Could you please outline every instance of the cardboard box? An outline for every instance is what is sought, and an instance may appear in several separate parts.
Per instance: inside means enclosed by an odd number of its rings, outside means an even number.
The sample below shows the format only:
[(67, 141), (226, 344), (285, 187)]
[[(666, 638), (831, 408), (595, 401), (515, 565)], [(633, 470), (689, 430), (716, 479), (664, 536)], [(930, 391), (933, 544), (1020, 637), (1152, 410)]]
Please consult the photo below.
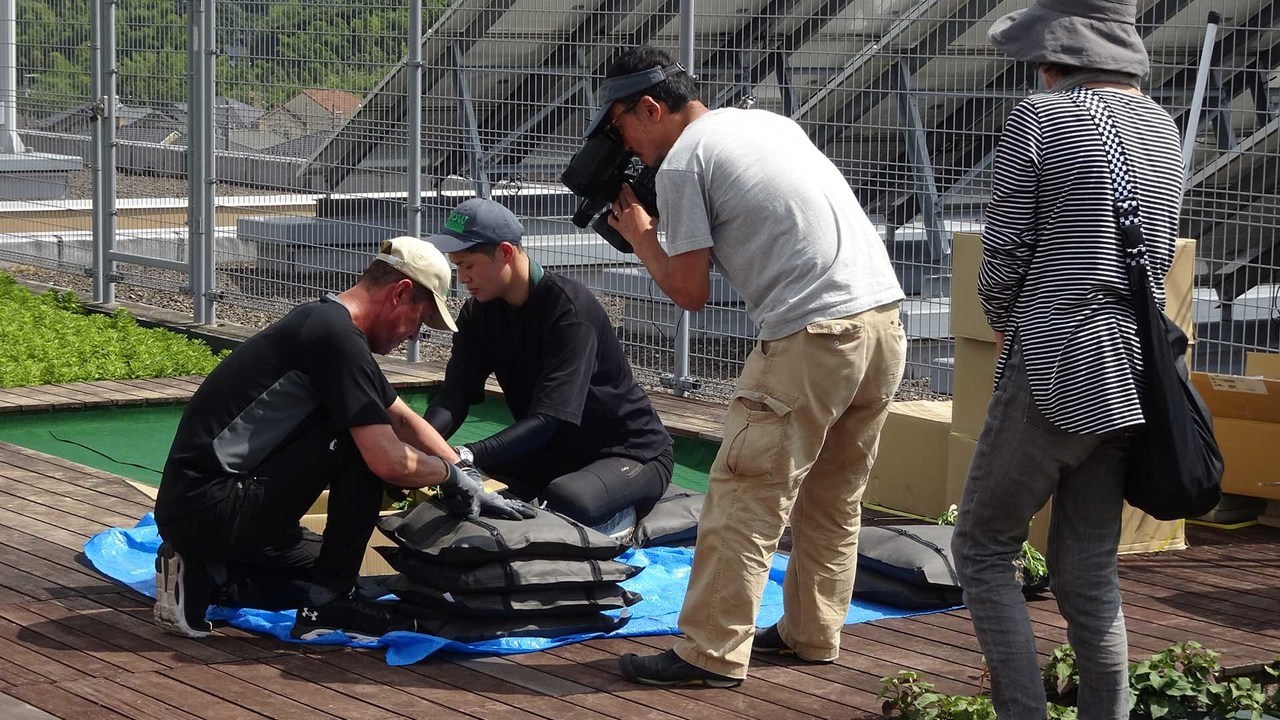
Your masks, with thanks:
[(947, 401), (893, 402), (880, 438), (879, 449), (863, 499), (867, 503), (926, 517), (936, 517), (946, 510), (949, 504), (945, 493), (947, 477), (947, 439), (950, 432), (952, 403)]
[[(365, 550), (360, 572), (364, 576), (372, 576), (392, 574), (396, 572), (374, 548), (382, 546), (391, 546), (395, 544), (385, 537), (379, 530), (375, 529)], [(321, 535), (327, 523), (328, 500), (329, 491), (325, 489), (300, 521), (302, 526)], [(487, 492), (496, 492), (506, 488), (505, 484), (491, 478), (486, 478), (485, 487)], [(381, 516), (392, 514), (398, 511), (391, 508), (391, 500), (385, 496)], [(410, 493), (420, 502), (423, 498), (423, 490)]]
[[(1126, 504), (1122, 518), (1121, 537), (1118, 549), (1119, 554), (1185, 549), (1185, 523), (1181, 521), (1159, 521)], [(958, 504), (977, 442), (973, 439), (953, 433), (949, 436), (947, 497), (954, 499), (947, 502)], [(1030, 524), (1028, 540), (1041, 553), (1047, 553), (1047, 544), (1052, 512), (1052, 501), (1034, 515)]]
[[(397, 572), (373, 549), (380, 546), (390, 546), (394, 544), (379, 531), (375, 529), (365, 550), (360, 572), (364, 576), (393, 574)], [(299, 522), (303, 527), (318, 534), (322, 534), (327, 523), (328, 499), (329, 491), (325, 490)], [(390, 508), (390, 500), (384, 496), (383, 516), (397, 512)]]
[(968, 338), (994, 344), (995, 337), (981, 308), (977, 293), (978, 273), (982, 255), (982, 244), (981, 235), (973, 233), (955, 233), (952, 242), (951, 321), (952, 334), (957, 338)]
[(1176, 243), (1173, 261), (1164, 283), (1166, 295), (1165, 313), (1187, 336), (1190, 343), (1194, 344), (1196, 340), (1193, 308), (1196, 240), (1178, 239)]
[[(952, 334), (958, 338), (962, 337), (994, 343), (994, 336), (979, 303), (977, 292), (978, 273), (982, 255), (981, 235), (973, 233), (955, 233), (952, 240), (951, 320)], [(1166, 301), (1166, 313), (1187, 335), (1190, 342), (1195, 343), (1194, 317), (1192, 308), (1196, 241), (1189, 239), (1179, 239), (1176, 244), (1173, 262), (1165, 279)]]
[(953, 403), (951, 432), (974, 439), (979, 436), (985, 423), (989, 403), (993, 394), (993, 381), (997, 358), (995, 343), (962, 337), (956, 337), (953, 355), (954, 360), (952, 389)]
[[(948, 439), (948, 466), (946, 490), (947, 506), (954, 504), (959, 505), (972, 459), (977, 443), (976, 439), (952, 432)], [(1028, 539), (1034, 547), (1042, 553), (1046, 552), (1048, 532), (1050, 504), (1034, 516), (1030, 525)]]
[(1134, 508), (1126, 503), (1122, 517), (1121, 536), (1118, 554), (1157, 552), (1186, 549), (1184, 520), (1160, 521)]
[(1246, 376), (1280, 380), (1280, 353), (1247, 352), (1246, 357), (1245, 374)]

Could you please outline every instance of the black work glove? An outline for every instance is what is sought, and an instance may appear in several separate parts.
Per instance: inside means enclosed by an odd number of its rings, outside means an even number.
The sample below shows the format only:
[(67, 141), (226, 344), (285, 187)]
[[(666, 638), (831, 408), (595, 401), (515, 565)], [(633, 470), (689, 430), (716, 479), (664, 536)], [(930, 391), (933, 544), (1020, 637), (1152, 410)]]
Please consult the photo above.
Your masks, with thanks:
[(507, 498), (498, 493), (482, 492), (479, 499), (481, 516), (512, 520), (530, 519), (536, 516), (537, 511), (533, 506), (516, 499)]
[(536, 515), (536, 509), (521, 501), (507, 498), (497, 493), (485, 492), (483, 479), (478, 470), (467, 463), (459, 463), (455, 465), (449, 465), (449, 478), (440, 485), (443, 501), (448, 512), (457, 517), (472, 519), (482, 516), (513, 520), (529, 519)]
[(473, 519), (479, 516), (481, 507), (481, 496), (486, 494), (483, 485), (483, 481), (479, 473), (474, 467), (446, 463), (449, 475), (445, 482), (440, 484), (441, 496), (446, 509), (451, 515), (467, 519)]

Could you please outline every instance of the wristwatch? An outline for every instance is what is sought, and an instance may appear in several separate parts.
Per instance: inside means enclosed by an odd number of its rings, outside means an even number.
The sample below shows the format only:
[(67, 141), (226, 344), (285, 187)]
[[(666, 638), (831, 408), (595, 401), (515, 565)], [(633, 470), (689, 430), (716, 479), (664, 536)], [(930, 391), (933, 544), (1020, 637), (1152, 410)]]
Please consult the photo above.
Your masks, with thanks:
[(464, 445), (453, 448), (459, 459), (459, 465), (474, 466), (474, 455), (470, 449)]

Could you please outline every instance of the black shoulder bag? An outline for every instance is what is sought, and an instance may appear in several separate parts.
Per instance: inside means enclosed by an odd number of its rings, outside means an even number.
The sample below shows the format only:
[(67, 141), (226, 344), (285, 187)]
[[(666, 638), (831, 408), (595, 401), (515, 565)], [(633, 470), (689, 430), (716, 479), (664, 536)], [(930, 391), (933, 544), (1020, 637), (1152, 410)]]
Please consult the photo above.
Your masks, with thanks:
[(1211, 416), (1189, 380), (1184, 356), (1188, 343), (1187, 337), (1160, 309), (1151, 290), (1136, 189), (1130, 163), (1110, 109), (1094, 91), (1079, 86), (1070, 92), (1071, 99), (1089, 114), (1101, 135), (1111, 175), (1114, 203), (1128, 281), (1138, 329), (1143, 365), (1143, 386), (1141, 404), (1144, 420), (1131, 448), (1124, 498), (1133, 506), (1158, 519), (1169, 520), (1198, 517), (1212, 510), (1220, 500), (1223, 461), (1213, 433)]

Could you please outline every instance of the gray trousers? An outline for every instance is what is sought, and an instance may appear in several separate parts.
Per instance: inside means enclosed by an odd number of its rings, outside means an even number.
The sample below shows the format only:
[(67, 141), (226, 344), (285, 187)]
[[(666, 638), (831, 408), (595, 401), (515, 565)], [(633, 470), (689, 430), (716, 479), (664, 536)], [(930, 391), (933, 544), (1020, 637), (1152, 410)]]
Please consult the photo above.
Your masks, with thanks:
[(1031, 623), (1019, 582), (1011, 565), (1027, 536), (1031, 517), (1053, 499), (1047, 558), (1053, 593), (1067, 624), (1068, 639), (1077, 654), (1081, 680), (1078, 698), (1080, 720), (1122, 720), (1129, 717), (1127, 641), (1117, 574), (1117, 561), (1128, 438), (1124, 430), (1095, 436), (1063, 432), (1044, 419), (1032, 400), (1020, 351), (1014, 347), (989, 407), (985, 427), (978, 441), (959, 508), (953, 548), (965, 600), (990, 672), (994, 705), (1000, 720), (1038, 720), (1046, 717), (1046, 700)]

